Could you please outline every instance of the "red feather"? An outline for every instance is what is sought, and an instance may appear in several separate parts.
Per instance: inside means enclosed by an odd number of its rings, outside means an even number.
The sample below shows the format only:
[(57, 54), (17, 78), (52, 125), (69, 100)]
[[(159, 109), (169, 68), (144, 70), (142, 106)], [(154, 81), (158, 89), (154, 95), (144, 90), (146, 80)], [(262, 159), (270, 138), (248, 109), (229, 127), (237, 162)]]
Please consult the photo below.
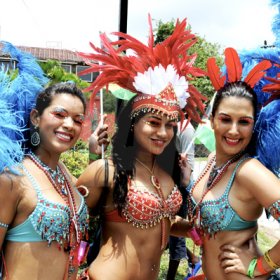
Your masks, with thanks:
[(225, 52), (225, 62), (227, 69), (228, 82), (233, 82), (240, 81), (242, 76), (242, 65), (240, 61), (240, 59), (235, 49), (231, 48), (226, 48), (224, 54)]
[[(154, 47), (154, 41), (151, 17), (149, 16), (149, 38), (147, 46), (135, 38), (127, 34), (119, 32), (111, 33), (119, 37), (117, 40), (111, 42), (105, 34), (100, 34), (100, 38), (103, 48), (99, 48), (91, 44), (94, 52), (90, 54), (79, 53), (87, 62), (91, 66), (82, 73), (100, 72), (95, 81), (91, 84), (87, 90), (93, 90), (93, 95), (102, 88), (110, 83), (114, 83), (133, 92), (136, 92), (133, 82), (135, 77), (138, 73), (143, 73), (151, 67), (153, 68), (160, 64), (165, 68), (170, 64), (174, 66), (178, 75), (184, 77), (189, 81), (194, 77), (201, 77), (204, 73), (202, 70), (194, 66), (195, 55), (189, 55), (189, 48), (196, 43), (195, 36), (186, 28), (187, 22), (185, 18), (182, 22), (177, 21), (172, 35), (162, 42)], [(204, 112), (203, 102), (206, 98), (190, 84), (188, 89), (190, 96), (187, 101), (186, 109), (189, 113), (189, 117), (200, 123), (200, 116), (199, 111)], [(131, 50), (134, 55), (125, 55), (126, 50)]]
[(208, 75), (212, 83), (212, 84), (216, 91), (217, 91), (224, 86), (225, 82), (225, 76), (222, 76), (222, 74), (219, 68), (216, 63), (216, 59), (212, 57), (208, 59), (207, 64)]
[(268, 60), (264, 60), (259, 63), (249, 72), (247, 76), (244, 80), (244, 82), (245, 82), (253, 88), (254, 88), (255, 84), (263, 77), (265, 73), (264, 71), (271, 67), (273, 65)]

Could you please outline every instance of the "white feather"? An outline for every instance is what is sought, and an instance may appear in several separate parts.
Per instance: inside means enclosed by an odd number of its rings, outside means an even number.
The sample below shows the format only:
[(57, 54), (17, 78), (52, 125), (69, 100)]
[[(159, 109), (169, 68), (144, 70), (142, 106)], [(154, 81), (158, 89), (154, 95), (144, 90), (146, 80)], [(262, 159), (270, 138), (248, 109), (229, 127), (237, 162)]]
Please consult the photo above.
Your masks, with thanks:
[(184, 76), (179, 77), (173, 65), (168, 65), (166, 69), (160, 64), (153, 69), (149, 66), (148, 70), (143, 73), (138, 73), (134, 80), (133, 84), (136, 90), (144, 94), (154, 95), (158, 94), (166, 88), (169, 83), (173, 86), (178, 101), (181, 108), (185, 107), (187, 98), (191, 95), (187, 92), (188, 86), (188, 82)]

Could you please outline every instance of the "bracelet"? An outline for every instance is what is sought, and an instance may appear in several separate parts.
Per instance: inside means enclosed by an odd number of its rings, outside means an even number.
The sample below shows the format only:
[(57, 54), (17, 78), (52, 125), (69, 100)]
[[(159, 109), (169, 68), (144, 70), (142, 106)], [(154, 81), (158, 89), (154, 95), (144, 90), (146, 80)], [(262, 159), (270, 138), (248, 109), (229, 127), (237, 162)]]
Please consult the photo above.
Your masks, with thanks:
[(90, 153), (89, 151), (89, 159), (92, 160), (97, 160), (101, 158), (101, 155), (98, 155), (94, 153)]
[(254, 271), (256, 267), (257, 263), (257, 258), (253, 258), (249, 264), (249, 266), (247, 272), (247, 276), (251, 278), (252, 280), (254, 277)]
[(9, 226), (10, 225), (0, 222), (0, 227), (2, 227), (7, 229)]
[(89, 192), (88, 188), (82, 185), (80, 186), (77, 187), (77, 188), (80, 193), (84, 198), (88, 197), (89, 193)]
[(267, 264), (273, 269), (278, 269), (280, 266), (274, 262), (272, 260), (269, 255), (269, 251), (266, 251), (264, 254), (264, 258)]
[(268, 270), (267, 272), (263, 266), (262, 259), (262, 257), (258, 257), (257, 262), (257, 267), (258, 271), (262, 274), (260, 275), (264, 275), (268, 273)]

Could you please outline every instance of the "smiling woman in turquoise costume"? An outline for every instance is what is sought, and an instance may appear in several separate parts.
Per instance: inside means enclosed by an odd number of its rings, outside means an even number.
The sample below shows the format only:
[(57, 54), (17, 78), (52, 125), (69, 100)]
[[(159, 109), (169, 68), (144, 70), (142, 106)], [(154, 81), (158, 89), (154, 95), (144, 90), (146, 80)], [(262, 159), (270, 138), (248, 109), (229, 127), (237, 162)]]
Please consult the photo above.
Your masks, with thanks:
[[(280, 183), (277, 177), (280, 165), (279, 155), (275, 155), (276, 163), (270, 171), (256, 158), (256, 142), (262, 130), (267, 128), (259, 125), (261, 116), (270, 105), (263, 107), (259, 113), (257, 96), (253, 89), (266, 72), (272, 65), (268, 60), (261, 60), (245, 75), (237, 52), (231, 48), (226, 48), (225, 55), (226, 74), (222, 75), (213, 57), (209, 59), (207, 65), (209, 77), (216, 91), (210, 121), (216, 138), (216, 152), (209, 156), (209, 160), (204, 170), (190, 189), (189, 205), (188, 214), (203, 239), (202, 252), (202, 263), (205, 280), (239, 280), (251, 278), (258, 276), (258, 279), (280, 279), (275, 270), (280, 264), (279, 243), (269, 251), (262, 254), (257, 246), (255, 237), (258, 229), (257, 222), (264, 208), (280, 222)], [(278, 120), (275, 126), (271, 124), (269, 128), (274, 137), (275, 146), (279, 145), (279, 113), (274, 115)], [(245, 255), (240, 260), (237, 253), (243, 251)]]
[(76, 279), (79, 265), (82, 257), (80, 253), (88, 229), (88, 214), (84, 198), (75, 187), (76, 180), (59, 160), (61, 154), (74, 146), (80, 135), (85, 114), (86, 104), (83, 94), (72, 82), (60, 83), (44, 88), (46, 81), (41, 69), (32, 56), (21, 52), (6, 41), (3, 48), (17, 61), (18, 73), (10, 75), (2, 69), (0, 86), (2, 97), (0, 104), (0, 123), (1, 127), (0, 138), (1, 165), (0, 186), (0, 239), (2, 271), (3, 279), (19, 280), (51, 279), (55, 280)]

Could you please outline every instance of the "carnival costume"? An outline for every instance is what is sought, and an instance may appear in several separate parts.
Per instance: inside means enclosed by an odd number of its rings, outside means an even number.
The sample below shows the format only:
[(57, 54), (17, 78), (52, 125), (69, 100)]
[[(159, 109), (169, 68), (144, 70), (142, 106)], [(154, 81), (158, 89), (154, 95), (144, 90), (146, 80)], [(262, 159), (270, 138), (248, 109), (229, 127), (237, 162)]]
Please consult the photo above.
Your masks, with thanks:
[[(37, 194), (37, 204), (33, 211), (24, 222), (12, 228), (0, 221), (0, 227), (6, 227), (7, 229), (5, 240), (12, 242), (47, 242), (49, 246), (55, 241), (58, 246), (58, 250), (63, 249), (70, 254), (65, 274), (64, 279), (76, 279), (75, 273), (77, 272), (81, 256), (79, 256), (83, 246), (82, 238), (86, 235), (88, 227), (88, 211), (83, 197), (79, 195), (81, 203), (79, 209), (76, 209), (76, 204), (73, 191), (78, 192), (75, 188), (72, 192), (72, 183), (63, 165), (59, 163), (56, 170), (52, 170), (46, 165), (31, 151), (29, 142), (30, 138), (30, 134), (29, 121), (31, 109), (35, 107), (36, 98), (48, 81), (39, 65), (34, 57), (30, 54), (22, 52), (11, 44), (7, 42), (2, 42), (3, 46), (3, 52), (9, 54), (16, 62), (17, 69), (11, 73), (3, 67), (0, 72), (0, 90), (1, 94), (0, 111), (0, 150), (1, 160), (0, 169), (1, 173), (12, 173), (17, 176), (26, 176)], [(24, 157), (28, 157), (33, 161), (35, 165), (45, 173), (49, 180), (64, 200), (66, 204), (54, 203), (44, 197), (39, 184), (22, 163)], [(55, 177), (60, 178), (60, 182), (64, 189), (60, 189)]]
[[(94, 54), (79, 53), (91, 67), (82, 73), (101, 72), (88, 90), (93, 90), (92, 98), (101, 89), (111, 83), (116, 84), (130, 94), (128, 98), (115, 95), (119, 98), (128, 99), (133, 96), (132, 110), (130, 117), (132, 121), (141, 113), (155, 113), (166, 116), (171, 120), (184, 122), (185, 112), (189, 118), (200, 123), (204, 108), (203, 103), (206, 99), (189, 81), (195, 77), (204, 76), (205, 72), (194, 66), (196, 55), (189, 55), (188, 50), (196, 41), (195, 37), (186, 27), (186, 18), (181, 22), (177, 21), (173, 33), (161, 43), (154, 45), (154, 39), (150, 15), (149, 18), (150, 34), (147, 46), (131, 36), (120, 32), (111, 33), (122, 38), (116, 41), (110, 41), (104, 33), (100, 35), (103, 48), (99, 48), (91, 44)], [(165, 200), (159, 181), (154, 175), (152, 170), (139, 161), (142, 166), (149, 172), (152, 184), (155, 188), (157, 194), (139, 190), (134, 187), (133, 176), (128, 176), (128, 191), (125, 205), (120, 216), (117, 209), (105, 214), (105, 220), (117, 222), (131, 222), (133, 226), (144, 229), (161, 223), (162, 229), (161, 249), (165, 248), (167, 240), (164, 218), (173, 219), (178, 211), (182, 202), (182, 197), (176, 185)], [(125, 51), (133, 54), (126, 55)]]
[[(190, 189), (188, 212), (189, 219), (193, 221), (197, 229), (200, 234), (212, 237), (219, 232), (224, 231), (236, 231), (251, 228), (257, 225), (257, 221), (246, 221), (239, 216), (231, 206), (228, 198), (230, 189), (234, 180), (236, 172), (242, 162), (246, 160), (249, 156), (248, 154), (242, 152), (233, 157), (218, 169), (215, 166), (215, 155), (209, 162), (202, 173)], [(259, 87), (259, 80), (264, 79), (276, 82), (275, 80), (264, 76), (266, 70), (271, 68), (272, 64), (269, 60), (261, 60), (254, 64), (254, 66), (247, 74), (243, 79), (242, 65), (239, 57), (236, 51), (231, 48), (226, 48), (225, 53), (226, 72), (223, 76), (216, 63), (214, 58), (210, 58), (207, 63), (208, 73), (211, 81), (218, 94), (220, 90), (232, 83), (237, 83), (241, 82), (246, 84), (252, 88)], [(262, 142), (261, 136), (264, 129), (267, 133), (271, 129), (274, 146), (279, 144), (279, 134), (274, 134), (275, 131), (279, 131), (279, 117), (273, 121), (274, 126), (270, 121), (270, 128), (265, 125), (261, 125), (261, 122), (266, 123), (262, 116), (267, 110), (270, 101), (277, 102), (277, 109), (279, 106), (279, 95), (277, 96), (275, 91), (275, 86), (271, 85), (263, 86), (263, 90), (272, 91), (272, 95), (267, 98), (265, 103), (261, 106), (260, 111), (256, 112), (256, 116), (254, 136), (258, 138), (257, 144)], [(236, 161), (238, 161), (224, 192), (217, 200), (207, 200), (203, 201), (206, 194), (218, 183), (229, 166)], [(196, 186), (201, 179), (210, 169), (210, 173), (206, 188), (200, 200), (196, 202), (193, 197), (193, 192)], [(260, 148), (256, 148), (256, 154), (250, 155), (257, 158), (273, 172), (277, 176), (279, 173), (279, 155), (275, 156), (276, 160), (270, 160), (270, 164), (265, 164), (262, 159), (267, 157), (260, 156)], [(277, 201), (266, 209), (274, 218), (280, 222), (280, 203)], [(280, 279), (276, 272), (271, 274), (270, 279)], [(270, 118), (266, 115), (268, 121), (276, 117), (274, 113)], [(270, 149), (274, 150), (271, 146)]]

